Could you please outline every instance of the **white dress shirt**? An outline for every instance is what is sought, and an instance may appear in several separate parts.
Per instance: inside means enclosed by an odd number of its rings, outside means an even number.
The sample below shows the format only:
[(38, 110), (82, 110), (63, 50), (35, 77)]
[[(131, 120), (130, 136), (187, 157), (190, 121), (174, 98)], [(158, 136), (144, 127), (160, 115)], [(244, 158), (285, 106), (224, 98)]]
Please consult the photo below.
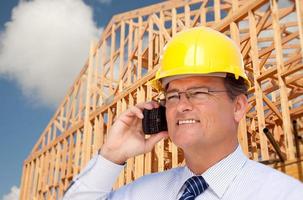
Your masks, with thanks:
[[(243, 153), (239, 146), (235, 151), (202, 174), (204, 178), (209, 185), (208, 189), (197, 197), (196, 200), (256, 200), (303, 200), (303, 184), (297, 180), (276, 170), (254, 161), (248, 159)], [(195, 175), (186, 167), (180, 167), (169, 170), (163, 172), (146, 175), (112, 192), (112, 186), (116, 180), (124, 166), (118, 165), (111, 162), (98, 155), (91, 160), (86, 168), (74, 179), (74, 183), (65, 195), (64, 200), (100, 200), (104, 199), (117, 200), (177, 200), (182, 194), (184, 190), (183, 185), (187, 179)]]

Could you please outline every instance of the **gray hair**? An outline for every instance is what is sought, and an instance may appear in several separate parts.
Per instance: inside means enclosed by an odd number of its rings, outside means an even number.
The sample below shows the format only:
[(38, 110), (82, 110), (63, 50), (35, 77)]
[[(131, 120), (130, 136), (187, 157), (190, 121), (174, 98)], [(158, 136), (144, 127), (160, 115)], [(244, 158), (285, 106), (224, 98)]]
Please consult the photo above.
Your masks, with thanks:
[(239, 95), (243, 94), (247, 96), (248, 91), (248, 87), (245, 81), (242, 77), (239, 77), (237, 80), (233, 74), (228, 73), (226, 76), (225, 80), (224, 78), (224, 83), (225, 87), (228, 92), (227, 93), (230, 99), (233, 100)]

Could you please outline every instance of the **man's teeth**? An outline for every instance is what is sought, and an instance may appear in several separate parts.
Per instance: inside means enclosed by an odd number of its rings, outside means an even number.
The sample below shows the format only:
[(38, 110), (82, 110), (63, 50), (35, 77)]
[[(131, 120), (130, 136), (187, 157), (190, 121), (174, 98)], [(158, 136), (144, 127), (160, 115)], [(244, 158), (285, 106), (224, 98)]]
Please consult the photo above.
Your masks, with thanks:
[(188, 120), (180, 120), (178, 121), (178, 125), (187, 124), (191, 124), (199, 122), (199, 120), (190, 119)]

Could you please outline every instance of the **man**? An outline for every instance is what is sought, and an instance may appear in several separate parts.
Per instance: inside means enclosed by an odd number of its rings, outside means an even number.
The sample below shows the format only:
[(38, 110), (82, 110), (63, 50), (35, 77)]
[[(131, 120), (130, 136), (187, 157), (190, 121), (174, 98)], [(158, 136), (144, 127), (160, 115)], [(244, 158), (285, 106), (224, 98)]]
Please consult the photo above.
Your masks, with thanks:
[[(227, 36), (208, 28), (201, 27), (190, 29), (177, 34), (166, 46), (164, 52), (156, 78), (151, 82), (154, 88), (165, 93), (165, 102), (168, 132), (164, 131), (154, 135), (146, 139), (143, 133), (141, 123), (143, 117), (142, 110), (156, 108), (160, 106), (155, 102), (141, 103), (127, 110), (118, 117), (111, 128), (106, 142), (102, 147), (100, 153), (91, 160), (86, 168), (75, 178), (72, 186), (67, 192), (64, 199), (103, 199), (126, 200), (190, 200), (194, 199), (201, 200), (221, 199), (225, 200), (246, 199), (264, 199), (268, 200), (287, 199), (296, 200), (303, 199), (303, 185), (298, 181), (269, 167), (250, 160), (245, 157), (239, 145), (237, 138), (237, 130), (239, 122), (245, 114), (247, 103), (246, 93), (250, 83), (245, 73), (241, 53), (233, 42)], [(111, 190), (112, 186), (122, 169), (127, 159), (145, 153), (150, 152), (157, 142), (169, 136), (173, 143), (184, 151), (186, 166), (144, 176), (133, 182), (115, 191)]]

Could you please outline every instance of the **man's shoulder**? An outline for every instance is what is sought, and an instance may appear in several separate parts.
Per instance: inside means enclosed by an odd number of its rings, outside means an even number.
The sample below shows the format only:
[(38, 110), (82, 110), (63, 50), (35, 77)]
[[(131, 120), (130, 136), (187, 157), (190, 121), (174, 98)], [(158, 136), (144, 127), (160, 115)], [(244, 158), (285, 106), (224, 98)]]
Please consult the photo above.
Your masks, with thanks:
[(151, 173), (143, 176), (137, 179), (131, 183), (129, 185), (130, 188), (139, 190), (148, 187), (154, 187), (161, 188), (165, 189), (165, 188), (169, 187), (178, 181), (184, 169), (184, 167), (176, 167), (178, 168), (174, 168), (160, 172)]
[(286, 188), (284, 187), (301, 188), (303, 192), (303, 185), (301, 182), (294, 178), (278, 170), (271, 167), (255, 161), (249, 159), (248, 164), (248, 169), (246, 170), (251, 170), (252, 175), (255, 179), (259, 179), (264, 185), (267, 185), (272, 188)]
[(143, 176), (136, 180), (137, 181), (143, 182), (147, 182), (149, 183), (153, 182), (160, 183), (157, 181), (171, 181), (171, 179), (175, 179), (181, 174), (184, 169), (184, 167), (176, 167), (178, 168), (174, 168), (160, 172), (151, 173)]
[(303, 185), (300, 181), (271, 167), (258, 162), (252, 160), (248, 160), (242, 170), (238, 177), (238, 184), (244, 186), (245, 184), (246, 191), (248, 194), (256, 196), (256, 199), (287, 199), (298, 200), (302, 198), (303, 194)]
[[(116, 199), (122, 199), (121, 197), (127, 196), (129, 200), (130, 199), (143, 199), (143, 197), (152, 197), (157, 200), (156, 196), (159, 195), (163, 197), (164, 194), (167, 195), (174, 192), (175, 185), (177, 184), (179, 179), (183, 172), (184, 167), (177, 167), (179, 168), (175, 168), (161, 172), (153, 173), (145, 175), (122, 187), (115, 191), (112, 195), (116, 195), (114, 196), (119, 198)], [(155, 193), (155, 189), (156, 187), (156, 191)]]

